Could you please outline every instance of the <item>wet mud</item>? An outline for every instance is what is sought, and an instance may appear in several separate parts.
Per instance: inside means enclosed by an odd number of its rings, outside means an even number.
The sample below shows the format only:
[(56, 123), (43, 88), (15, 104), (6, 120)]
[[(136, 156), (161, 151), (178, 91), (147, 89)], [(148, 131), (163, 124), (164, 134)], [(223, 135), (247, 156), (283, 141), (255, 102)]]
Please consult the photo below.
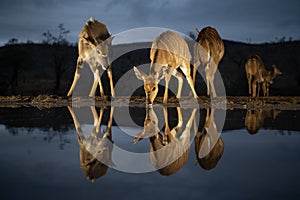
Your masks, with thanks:
[[(268, 109), (291, 110), (300, 110), (300, 96), (282, 96), (262, 97), (252, 98), (244, 96), (232, 96), (211, 98), (202, 96), (197, 99), (197, 101), (190, 97), (182, 97), (180, 100), (175, 97), (171, 97), (165, 105), (169, 107), (190, 107), (209, 108), (213, 107), (217, 109), (224, 109), (228, 110), (233, 109)], [(145, 107), (145, 97), (141, 96), (121, 97), (112, 98), (108, 97), (97, 97), (93, 98), (83, 97), (72, 97), (48, 95), (39, 95), (37, 96), (0, 96), (0, 107), (5, 108), (34, 107), (41, 109), (53, 108), (53, 107), (76, 106), (80, 107), (81, 106), (91, 105), (100, 106), (118, 106)], [(163, 97), (156, 97), (154, 104), (163, 104)]]

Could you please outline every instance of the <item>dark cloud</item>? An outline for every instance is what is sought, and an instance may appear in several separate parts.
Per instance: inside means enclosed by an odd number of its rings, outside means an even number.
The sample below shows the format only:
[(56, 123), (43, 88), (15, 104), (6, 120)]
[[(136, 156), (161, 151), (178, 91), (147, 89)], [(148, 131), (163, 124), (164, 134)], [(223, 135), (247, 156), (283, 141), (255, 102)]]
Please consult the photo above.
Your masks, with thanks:
[(10, 38), (15, 37), (22, 41), (30, 40), (37, 41), (42, 41), (42, 33), (48, 30), (54, 33), (57, 29), (58, 24), (63, 23), (71, 32), (68, 39), (75, 43), (80, 30), (85, 21), (91, 17), (93, 17), (107, 24), (110, 31), (114, 34), (133, 28), (148, 26), (164, 27), (176, 30), (185, 33), (193, 31), (195, 27), (201, 28), (208, 25), (216, 27), (223, 38), (232, 40), (245, 41), (251, 38), (252, 42), (267, 42), (284, 36), (296, 39), (300, 39), (300, 17), (299, 12), (300, 2), (297, 0), (275, 1), (269, 0), (247, 0), (243, 1), (237, 0), (228, 0), (224, 1), (214, 0), (207, 1), (199, 0), (174, 0), (164, 1), (154, 0), (150, 1), (130, 0), (94, 0), (90, 1), (80, 0), (67, 0), (63, 1), (57, 0), (2, 0), (0, 3), (0, 23), (1, 27), (0, 38), (0, 45), (8, 41)]

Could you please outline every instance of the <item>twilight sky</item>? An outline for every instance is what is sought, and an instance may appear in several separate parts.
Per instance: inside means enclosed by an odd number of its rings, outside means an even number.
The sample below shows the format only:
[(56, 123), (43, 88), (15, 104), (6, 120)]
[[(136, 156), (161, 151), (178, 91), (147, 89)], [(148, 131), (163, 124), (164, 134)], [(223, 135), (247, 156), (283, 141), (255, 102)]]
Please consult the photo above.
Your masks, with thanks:
[(0, 44), (1, 46), (13, 37), (24, 42), (31, 40), (37, 42), (41, 42), (43, 38), (42, 33), (48, 30), (56, 36), (59, 24), (63, 23), (65, 28), (71, 31), (67, 38), (72, 43), (76, 42), (79, 33), (86, 20), (92, 17), (106, 24), (109, 30), (113, 35), (132, 28), (149, 27), (160, 27), (172, 29), (184, 33), (193, 32), (196, 26), (199, 30), (208, 25), (215, 27), (219, 32), (222, 38), (237, 41), (256, 43), (275, 41), (276, 38), (291, 37), (295, 40), (300, 40), (300, 0), (190, 0), (170, 0), (166, 1), (156, 0), (1, 0), (0, 3)]

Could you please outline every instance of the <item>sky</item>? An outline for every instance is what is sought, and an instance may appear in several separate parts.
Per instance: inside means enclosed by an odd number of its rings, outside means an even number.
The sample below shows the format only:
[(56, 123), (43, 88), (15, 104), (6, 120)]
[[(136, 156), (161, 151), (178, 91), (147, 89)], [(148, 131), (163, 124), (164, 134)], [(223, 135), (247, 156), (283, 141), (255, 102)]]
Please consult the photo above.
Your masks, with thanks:
[(135, 28), (148, 27), (158, 27), (171, 29), (186, 34), (190, 32), (194, 32), (195, 28), (201, 29), (206, 26), (211, 26), (217, 29), (223, 39), (252, 43), (272, 42), (284, 37), (288, 38), (292, 37), (293, 40), (300, 40), (300, 0), (195, 0), (168, 0), (166, 1), (158, 0), (49, 0), (0, 0), (0, 45), (5, 44), (10, 38), (16, 38), (22, 42), (31, 41), (40, 42), (44, 39), (42, 34), (48, 30), (54, 35), (58, 35), (58, 25), (63, 23), (65, 28), (71, 32), (66, 37), (69, 42), (73, 43), (77, 42), (79, 33), (86, 20), (92, 17), (107, 25), (108, 30), (112, 35)]

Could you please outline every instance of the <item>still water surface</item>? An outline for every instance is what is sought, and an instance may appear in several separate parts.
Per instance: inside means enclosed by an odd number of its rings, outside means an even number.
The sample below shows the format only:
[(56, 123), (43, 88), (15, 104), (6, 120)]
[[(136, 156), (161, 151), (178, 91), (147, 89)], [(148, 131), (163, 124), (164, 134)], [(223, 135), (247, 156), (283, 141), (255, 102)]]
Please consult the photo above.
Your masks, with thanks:
[[(0, 183), (1, 199), (107, 199), (236, 199), (299, 199), (300, 195), (299, 186), (300, 170), (300, 144), (299, 111), (267, 111), (257, 110), (253, 111), (239, 110), (228, 111), (221, 137), (224, 146), (221, 154), (212, 169), (206, 169), (195, 162), (197, 155), (195, 148), (194, 133), (196, 129), (192, 126), (190, 130), (191, 144), (187, 159), (178, 170), (168, 176), (164, 176), (162, 172), (155, 171), (146, 173), (127, 173), (109, 168), (92, 182), (87, 180), (87, 176), (80, 164), (80, 146), (73, 119), (67, 108), (60, 108), (40, 110), (33, 108), (22, 108), (16, 109), (2, 108), (0, 122)], [(126, 123), (120, 125), (113, 121), (111, 131), (113, 143), (129, 151), (140, 152), (149, 152), (150, 144), (150, 139), (146, 138), (133, 145), (133, 137), (144, 128), (127, 126)], [(137, 124), (143, 126), (146, 113), (144, 108), (136, 108), (131, 111), (131, 116)], [(207, 119), (207, 110), (196, 111), (198, 118), (198, 131), (202, 135)], [(178, 119), (176, 108), (168, 109), (170, 114), (168, 115), (170, 128), (176, 126)], [(106, 130), (109, 120), (109, 109), (103, 109), (102, 130)], [(93, 125), (93, 118), (84, 118), (81, 125), (82, 130), (91, 129)], [(183, 110), (183, 127), (188, 122), (192, 112), (191, 110)], [(118, 165), (118, 161), (112, 148), (111, 158), (115, 165)], [(133, 166), (142, 164), (127, 160)], [(100, 117), (99, 108), (95, 108)], [(132, 135), (124, 134), (127, 130)], [(159, 119), (159, 111), (155, 111)], [(114, 113), (120, 112), (115, 108)], [(164, 129), (164, 125), (159, 128)]]

